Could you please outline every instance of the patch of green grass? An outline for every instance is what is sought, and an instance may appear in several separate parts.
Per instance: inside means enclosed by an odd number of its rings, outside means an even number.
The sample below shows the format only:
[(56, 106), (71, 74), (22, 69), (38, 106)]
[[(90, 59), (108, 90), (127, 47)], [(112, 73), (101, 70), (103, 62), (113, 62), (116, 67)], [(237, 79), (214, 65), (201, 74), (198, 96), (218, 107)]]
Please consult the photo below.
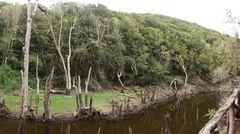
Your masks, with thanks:
[(163, 77), (163, 81), (162, 79), (161, 83), (169, 83), (174, 79), (175, 79), (180, 82), (183, 82), (184, 80), (184, 76), (176, 75), (164, 75)]
[(8, 94), (4, 94), (5, 102), (8, 108), (12, 111), (20, 111), (21, 109), (21, 103), (22, 105), (21, 101), (21, 97), (13, 96)]
[[(73, 113), (76, 109), (76, 98), (74, 94), (72, 96), (58, 95), (51, 95), (51, 103), (52, 113), (63, 114)], [(111, 91), (107, 91), (109, 92), (95, 93), (89, 93), (88, 96), (88, 101), (90, 98), (90, 96), (93, 96), (93, 107), (97, 109), (98, 110), (100, 110), (105, 113), (109, 113), (111, 110), (111, 106), (110, 102), (113, 100), (115, 100), (115, 101), (119, 99), (119, 95), (118, 94)], [(11, 111), (13, 111), (17, 112), (21, 110), (21, 97), (13, 96), (10, 94), (5, 94), (4, 96), (6, 104)], [(40, 93), (39, 112), (38, 112), (41, 116), (44, 110), (43, 104), (44, 102), (44, 94)], [(33, 98), (30, 100), (32, 100), (31, 105), (32, 103), (32, 108), (35, 108), (35, 95), (37, 94), (31, 93), (30, 92), (29, 98)], [(83, 101), (84, 103), (84, 95), (82, 95)]]

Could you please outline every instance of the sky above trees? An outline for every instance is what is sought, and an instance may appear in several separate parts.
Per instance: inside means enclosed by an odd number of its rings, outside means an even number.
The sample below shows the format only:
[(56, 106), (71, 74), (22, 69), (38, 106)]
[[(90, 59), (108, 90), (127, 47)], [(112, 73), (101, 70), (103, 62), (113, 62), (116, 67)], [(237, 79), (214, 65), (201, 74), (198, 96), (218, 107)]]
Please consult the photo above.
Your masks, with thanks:
[[(103, 4), (112, 10), (127, 12), (145, 13), (149, 12), (152, 13), (161, 14), (182, 19), (185, 20), (202, 25), (202, 26), (216, 30), (223, 33), (233, 34), (236, 30), (237, 26), (226, 24), (225, 20), (226, 18), (226, 10), (231, 9), (236, 16), (240, 15), (240, 11), (239, 6), (240, 2), (237, 0), (61, 0), (66, 2), (75, 1), (73, 2), (86, 3), (96, 4), (100, 3)], [(47, 6), (60, 1), (60, 0), (39, 0), (39, 2)], [(3, 1), (25, 3), (28, 1), (26, 0), (0, 0)]]

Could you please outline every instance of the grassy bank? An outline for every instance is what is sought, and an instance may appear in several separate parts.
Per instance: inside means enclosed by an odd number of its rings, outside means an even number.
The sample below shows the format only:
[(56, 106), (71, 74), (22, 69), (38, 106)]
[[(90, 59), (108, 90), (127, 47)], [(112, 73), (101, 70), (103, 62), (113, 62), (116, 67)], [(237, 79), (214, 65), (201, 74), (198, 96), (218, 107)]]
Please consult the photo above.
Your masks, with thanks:
[[(73, 113), (76, 109), (76, 100), (75, 95), (70, 96), (60, 95), (51, 95), (51, 101), (52, 113), (63, 114)], [(98, 93), (89, 93), (89, 96), (93, 96), (93, 107), (97, 109), (98, 110), (100, 110), (105, 113), (109, 113), (111, 110), (111, 106), (110, 101), (111, 103), (112, 99), (116, 101), (116, 100), (120, 99), (119, 93), (118, 95), (117, 93), (110, 91), (106, 91), (108, 92)], [(20, 111), (21, 109), (21, 97), (10, 95), (12, 94), (5, 94), (4, 96), (6, 103), (6, 104), (11, 111), (16, 112)], [(44, 100), (44, 94), (40, 92), (39, 115), (43, 115), (42, 114), (44, 110), (43, 106)], [(32, 93), (30, 95), (32, 99), (32, 107), (35, 108), (35, 95), (36, 94)]]
[[(129, 88), (125, 87), (124, 94), (120, 93), (117, 91), (110, 90), (105, 92), (99, 92), (89, 93), (88, 98), (93, 95), (93, 107), (97, 110), (99, 110), (107, 114), (111, 113), (112, 107), (111, 103), (113, 99), (115, 102), (120, 104), (125, 102), (124, 101), (130, 96), (134, 98), (132, 100), (131, 98), (130, 106), (136, 108), (141, 109), (143, 105), (142, 104), (140, 96), (139, 96), (144, 89), (145, 88), (139, 87), (133, 87)], [(72, 93), (72, 96), (60, 95), (56, 95), (52, 94), (51, 97), (51, 102), (52, 114), (69, 114), (73, 113), (76, 109), (76, 98), (74, 93)], [(9, 93), (5, 94), (4, 93), (5, 102), (7, 107), (13, 112), (19, 112), (21, 109), (21, 97), (15, 96)], [(156, 94), (155, 99), (159, 101), (163, 101), (167, 99), (171, 96), (173, 95), (173, 94), (169, 88), (168, 85), (161, 85), (163, 86), (159, 86), (145, 87), (150, 89), (151, 90), (156, 90)], [(42, 116), (44, 109), (43, 105), (44, 103), (44, 92), (40, 93), (40, 100), (39, 105), (40, 103), (38, 114)], [(35, 98), (36, 94), (35, 92), (31, 92), (29, 96), (30, 96), (31, 100), (32, 108), (35, 109)], [(186, 87), (189, 87), (185, 91), (185, 93), (190, 94), (192, 93), (193, 85), (189, 85)], [(83, 102), (84, 100), (84, 96), (82, 96), (83, 98)]]

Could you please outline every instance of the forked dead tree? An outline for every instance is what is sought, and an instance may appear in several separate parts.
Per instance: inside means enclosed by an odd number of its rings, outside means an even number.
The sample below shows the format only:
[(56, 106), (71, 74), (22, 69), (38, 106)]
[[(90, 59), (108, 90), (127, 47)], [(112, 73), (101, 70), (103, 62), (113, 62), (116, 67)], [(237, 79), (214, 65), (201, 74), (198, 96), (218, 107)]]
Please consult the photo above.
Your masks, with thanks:
[(31, 37), (32, 23), (33, 19), (35, 16), (36, 11), (38, 6), (38, 0), (36, 0), (35, 5), (33, 10), (31, 10), (31, 0), (28, 0), (27, 7), (27, 26), (25, 38), (25, 44), (23, 48), (24, 58), (24, 69), (22, 83), (23, 98), (22, 115), (21, 117), (24, 118), (26, 113), (27, 113), (29, 109), (28, 106), (28, 81), (29, 63), (29, 57), (30, 41)]
[(186, 69), (186, 65), (185, 67), (184, 59), (180, 56), (182, 55), (177, 55), (175, 59), (179, 64), (184, 72), (185, 74), (184, 88), (185, 87), (186, 87), (188, 79), (188, 75)]
[(122, 81), (121, 82), (122, 70), (117, 73), (118, 80), (122, 87), (124, 87), (124, 85)]
[(70, 91), (72, 86), (71, 83), (71, 72), (70, 61), (72, 53), (71, 48), (71, 40), (72, 32), (75, 27), (77, 19), (77, 15), (74, 20), (73, 24), (70, 29), (69, 31), (69, 35), (68, 44), (69, 51), (67, 59), (67, 75), (68, 75), (67, 79), (68, 83), (67, 81), (68, 85), (66, 94), (69, 95), (71, 91)]
[(93, 24), (95, 27), (95, 28), (97, 35), (97, 40), (96, 45), (99, 45), (101, 41), (103, 38), (105, 31), (105, 27), (101, 20), (92, 12), (91, 11), (90, 18), (92, 20)]
[(50, 15), (49, 12), (44, 10), (42, 6), (39, 6), (39, 9), (46, 15), (50, 29), (53, 38), (53, 42), (60, 58), (61, 62), (62, 65), (64, 70), (66, 82), (66, 95), (70, 95), (72, 86), (71, 83), (71, 76), (70, 61), (72, 52), (71, 49), (71, 40), (72, 32), (75, 27), (77, 19), (77, 14), (73, 21), (73, 23), (71, 27), (70, 26), (68, 41), (68, 48), (69, 50), (67, 58), (67, 65), (66, 65), (64, 57), (61, 50), (62, 33), (63, 25), (63, 20), (64, 14), (60, 7), (59, 15), (60, 19), (60, 25), (58, 34), (58, 38), (53, 28), (53, 23)]

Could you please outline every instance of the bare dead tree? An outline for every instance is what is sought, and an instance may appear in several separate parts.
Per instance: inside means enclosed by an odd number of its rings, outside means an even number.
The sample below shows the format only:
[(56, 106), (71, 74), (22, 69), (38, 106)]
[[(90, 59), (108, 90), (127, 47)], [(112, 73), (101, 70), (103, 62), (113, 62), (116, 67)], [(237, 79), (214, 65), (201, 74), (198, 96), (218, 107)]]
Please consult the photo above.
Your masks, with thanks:
[[(174, 78), (171, 82), (169, 86), (171, 90), (174, 94), (175, 98), (177, 93), (176, 83), (176, 79)], [(173, 88), (173, 83), (175, 86), (175, 88)]]
[(121, 82), (122, 70), (117, 73), (118, 80), (122, 87), (124, 87), (124, 85), (122, 81)]
[(95, 28), (97, 35), (97, 45), (99, 45), (104, 35), (105, 31), (105, 27), (101, 20), (93, 13), (91, 11), (91, 13), (90, 17), (92, 21), (94, 26), (95, 26)]
[(135, 75), (139, 74), (138, 73), (137, 66), (135, 61), (132, 61), (131, 64), (131, 68), (134, 73), (135, 71)]
[(69, 51), (67, 59), (67, 73), (68, 75), (67, 79), (68, 83), (67, 81), (68, 85), (67, 90), (67, 94), (70, 94), (71, 90), (71, 86), (72, 88), (71, 83), (71, 74), (70, 61), (72, 52), (71, 49), (71, 41), (72, 31), (75, 27), (77, 19), (77, 15), (74, 20), (73, 24), (70, 29), (69, 32), (69, 36), (68, 43)]
[(53, 29), (53, 26), (52, 21), (50, 15), (46, 13), (45, 15), (46, 15), (48, 19), (48, 23), (50, 28), (50, 30), (52, 34), (53, 39), (55, 47), (56, 48), (58, 53), (61, 60), (62, 65), (65, 73), (66, 83), (66, 95), (67, 93), (67, 88), (69, 87), (68, 80), (67, 70), (64, 58), (61, 51), (61, 36), (63, 21), (63, 14), (60, 15), (60, 24), (59, 31), (58, 40), (57, 42), (57, 38)]
[(79, 107), (79, 95), (77, 86), (75, 84), (75, 78), (73, 78), (72, 82), (73, 80), (73, 85), (72, 85), (74, 89), (75, 87), (76, 97), (76, 102), (77, 108), (76, 108), (78, 111)]
[(60, 24), (58, 36), (58, 40), (53, 27), (53, 25), (51, 17), (48, 12), (44, 10), (40, 5), (39, 8), (45, 15), (46, 15), (50, 29), (53, 39), (54, 44), (60, 58), (61, 62), (62, 65), (64, 70), (66, 82), (66, 95), (70, 95), (72, 86), (71, 83), (71, 71), (70, 67), (71, 51), (71, 41), (72, 31), (75, 27), (77, 19), (77, 14), (76, 17), (74, 19), (73, 25), (71, 27), (69, 31), (69, 36), (68, 43), (69, 51), (67, 59), (67, 64), (66, 66), (65, 60), (62, 53), (61, 48), (62, 33), (63, 25), (63, 20), (64, 14), (61, 10), (61, 7), (59, 12), (60, 20)]
[(44, 98), (45, 98), (44, 103), (44, 116), (46, 121), (50, 120), (51, 118), (51, 102), (50, 98), (52, 83), (51, 85), (52, 81), (52, 80), (54, 72), (54, 68), (53, 68), (49, 76), (48, 77), (48, 78), (45, 85), (45, 89)]
[(9, 59), (12, 55), (12, 50), (14, 43), (16, 39), (17, 33), (18, 28), (19, 30), (19, 23), (22, 13), (22, 11), (20, 5), (17, 4), (13, 5), (8, 4), (10, 5), (6, 8), (1, 10), (2, 15), (7, 26), (6, 28), (7, 28), (6, 32), (5, 32), (9, 38), (8, 43), (7, 50), (6, 48), (7, 55), (3, 55), (3, 57), (2, 66), (3, 64), (7, 65), (8, 58)]
[(78, 87), (79, 101), (80, 107), (83, 107), (82, 95), (81, 84), (81, 78), (79, 74), (78, 77)]
[(185, 67), (184, 59), (180, 56), (182, 55), (180, 55), (176, 56), (176, 59), (175, 59), (179, 64), (182, 68), (183, 72), (184, 70), (185, 76), (184, 87), (186, 87), (188, 79), (188, 75), (186, 69), (186, 65)]
[(87, 80), (85, 82), (85, 107), (89, 106), (88, 105), (88, 87), (90, 79), (92, 67), (90, 67), (89, 70)]
[(36, 88), (37, 92), (36, 101), (35, 113), (37, 114), (38, 113), (39, 101), (39, 91), (40, 93), (39, 88), (39, 83), (38, 70), (38, 54), (37, 56), (36, 69), (36, 77), (37, 83)]
[(28, 105), (28, 81), (29, 59), (29, 55), (30, 43), (31, 35), (32, 23), (33, 19), (35, 16), (36, 11), (38, 6), (38, 0), (36, 0), (35, 5), (33, 10), (31, 10), (31, 0), (28, 0), (27, 7), (27, 26), (25, 38), (25, 44), (23, 48), (24, 58), (24, 69), (22, 82), (23, 96), (22, 116), (20, 117), (24, 118), (25, 115), (28, 111), (29, 110)]

